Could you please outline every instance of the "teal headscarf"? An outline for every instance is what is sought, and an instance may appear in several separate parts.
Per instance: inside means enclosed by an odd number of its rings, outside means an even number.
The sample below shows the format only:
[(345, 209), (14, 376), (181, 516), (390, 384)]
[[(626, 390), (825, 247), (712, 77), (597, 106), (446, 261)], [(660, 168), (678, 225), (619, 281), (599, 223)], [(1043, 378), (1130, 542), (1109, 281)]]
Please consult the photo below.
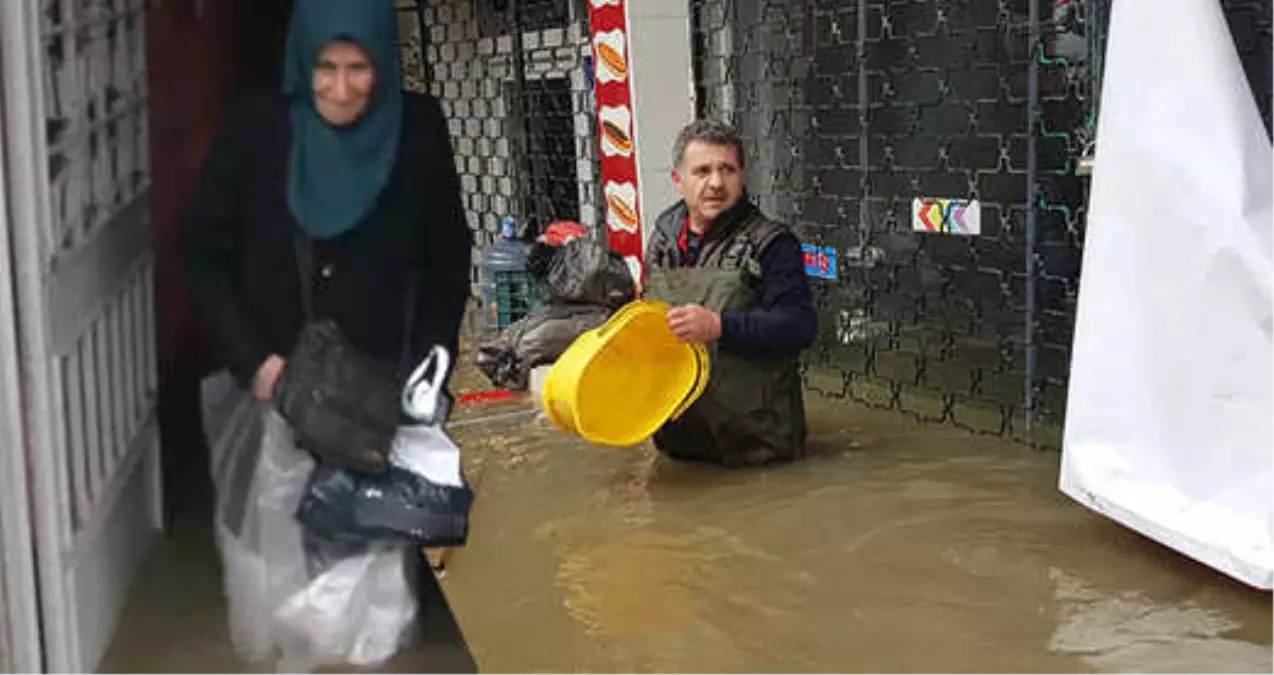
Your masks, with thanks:
[[(314, 237), (327, 240), (353, 228), (374, 206), (390, 176), (397, 154), (402, 122), (401, 68), (397, 51), (397, 15), (391, 0), (297, 0), (286, 44), (282, 88), (289, 99), (292, 137), (287, 201), (301, 228)], [(370, 55), (375, 72), (375, 85), (366, 111), (358, 121), (345, 128), (334, 127), (323, 120), (314, 106), (313, 73), (323, 48), (337, 39), (357, 43)]]

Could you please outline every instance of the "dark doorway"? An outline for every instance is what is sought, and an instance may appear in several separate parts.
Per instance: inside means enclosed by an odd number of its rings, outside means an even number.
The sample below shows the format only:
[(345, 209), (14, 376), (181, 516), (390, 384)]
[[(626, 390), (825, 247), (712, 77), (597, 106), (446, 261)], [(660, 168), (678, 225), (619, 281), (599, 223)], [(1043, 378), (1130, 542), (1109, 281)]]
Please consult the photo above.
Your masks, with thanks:
[(287, 27), (294, 0), (236, 0), (234, 12), (235, 33), (236, 37), (234, 51), (235, 77), (237, 85), (266, 87), (277, 86), (281, 83), (281, 61)]
[[(182, 213), (196, 189), (203, 160), (220, 125), (221, 112), (230, 96), (244, 89), (278, 90), (281, 83), (281, 57), (294, 0), (169, 0), (148, 10), (148, 52), (154, 216), (156, 231), (158, 318), (161, 346), (159, 420), (163, 443), (164, 490), (168, 535), (147, 562), (146, 580), (135, 585), (104, 669), (131, 672), (174, 672), (172, 663), (191, 664), (182, 652), (207, 650), (220, 653), (229, 650), (219, 632), (226, 626), (218, 617), (220, 564), (211, 529), (214, 501), (208, 449), (201, 429), (199, 390), (201, 377), (220, 367), (204, 327), (196, 319), (186, 297), (178, 243)], [(419, 591), (423, 640), (402, 652), (387, 668), (407, 672), (474, 672), (477, 668), (437, 583), (421, 555)], [(163, 624), (177, 637), (156, 643), (146, 626)]]

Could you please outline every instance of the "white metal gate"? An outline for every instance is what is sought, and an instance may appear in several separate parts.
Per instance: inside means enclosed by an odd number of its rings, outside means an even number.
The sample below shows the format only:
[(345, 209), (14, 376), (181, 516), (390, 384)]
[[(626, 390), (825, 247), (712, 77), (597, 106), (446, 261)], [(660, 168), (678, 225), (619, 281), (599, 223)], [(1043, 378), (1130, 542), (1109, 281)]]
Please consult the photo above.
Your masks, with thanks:
[(162, 521), (158, 429), (155, 417), (156, 355), (145, 67), (145, 0), (1, 0), (0, 5), (0, 65), (3, 75), (6, 164), (16, 290), (26, 457), (30, 475), (46, 670), (81, 673), (95, 668), (109, 640), (137, 566)]

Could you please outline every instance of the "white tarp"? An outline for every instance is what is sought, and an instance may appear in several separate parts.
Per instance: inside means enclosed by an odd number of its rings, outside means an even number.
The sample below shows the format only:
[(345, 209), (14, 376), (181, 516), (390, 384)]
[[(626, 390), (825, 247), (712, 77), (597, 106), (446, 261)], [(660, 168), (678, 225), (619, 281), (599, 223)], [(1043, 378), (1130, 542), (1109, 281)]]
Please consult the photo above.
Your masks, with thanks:
[(1114, 3), (1101, 100), (1097, 151), (1078, 308), (1060, 484), (1064, 493), (1118, 522), (1253, 586), (1270, 589), (1274, 556), (1272, 373), (1272, 241), (1274, 233), (1274, 156), (1217, 0), (1120, 0)]

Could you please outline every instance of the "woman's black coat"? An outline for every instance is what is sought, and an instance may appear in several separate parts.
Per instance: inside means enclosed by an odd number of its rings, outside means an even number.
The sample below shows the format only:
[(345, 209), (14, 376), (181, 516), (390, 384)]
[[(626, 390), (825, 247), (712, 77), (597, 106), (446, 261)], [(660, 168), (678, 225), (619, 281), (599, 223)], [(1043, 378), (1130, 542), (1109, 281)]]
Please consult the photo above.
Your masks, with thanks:
[[(460, 186), (446, 121), (438, 101), (432, 96), (409, 93), (404, 98), (403, 128), (395, 168), (375, 208), (353, 229), (330, 240), (314, 242), (314, 313), (334, 318), (354, 344), (374, 357), (398, 360), (403, 352), (410, 275), (416, 275), (414, 311), (408, 354), (412, 367), (433, 344), (444, 345), (457, 357), (460, 326), (470, 291), (471, 235), (461, 203)], [(290, 145), (287, 101), (280, 94), (256, 93), (239, 97), (227, 110), (222, 128), (207, 157), (197, 194), (184, 217), (182, 240), (188, 284), (193, 303), (213, 335), (222, 361), (244, 385), (271, 353), (286, 357), (304, 320), (294, 239), (299, 228), (287, 205), (286, 192)]]

